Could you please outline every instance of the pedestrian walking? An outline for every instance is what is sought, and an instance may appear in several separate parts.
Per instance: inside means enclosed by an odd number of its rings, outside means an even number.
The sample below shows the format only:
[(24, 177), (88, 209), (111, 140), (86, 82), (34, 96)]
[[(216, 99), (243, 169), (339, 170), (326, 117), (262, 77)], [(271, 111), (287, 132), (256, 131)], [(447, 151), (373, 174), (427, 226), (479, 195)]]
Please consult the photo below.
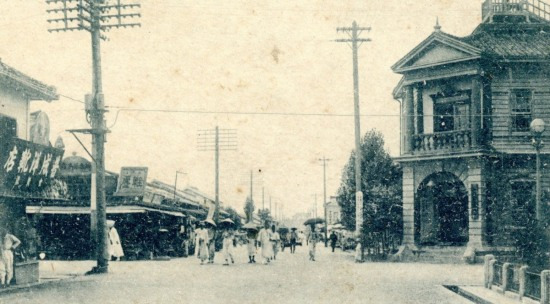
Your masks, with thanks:
[(118, 262), (124, 255), (124, 254), (119, 235), (115, 227), (114, 228), (115, 222), (114, 220), (107, 220), (107, 225), (109, 228), (108, 239), (109, 237), (109, 243), (108, 250), (110, 259), (111, 261), (114, 257)]
[(338, 238), (334, 231), (332, 231), (330, 236), (329, 238), (332, 251), (333, 253), (335, 250), (335, 249)]
[(216, 225), (213, 220), (209, 219), (208, 218), (205, 222), (207, 226), (208, 240), (209, 240), (208, 245), (208, 263), (212, 264), (214, 263), (215, 253), (215, 249), (216, 229)]
[(290, 249), (292, 254), (295, 253), (296, 245), (298, 237), (298, 235), (296, 231), (297, 230), (296, 228), (292, 228), (291, 230), (290, 237)]
[(209, 238), (208, 231), (204, 228), (204, 224), (201, 222), (199, 225), (199, 229), (196, 230), (197, 243), (198, 245), (197, 246), (198, 250), (197, 251), (197, 255), (201, 262), (200, 264), (202, 265), (208, 260), (209, 256), (209, 252), (208, 248)]
[(255, 230), (251, 229), (250, 228), (247, 232), (247, 248), (249, 260), (249, 263), (256, 263), (255, 258), (257, 248), (256, 246), (256, 242), (257, 234)]
[(234, 234), (232, 230), (233, 229), (228, 229), (223, 232), (223, 248), (222, 250), (224, 255), (225, 261), (226, 262), (222, 265), (229, 265), (229, 260), (233, 265), (234, 263), (233, 251), (234, 241)]
[(281, 240), (280, 235), (276, 230), (276, 229), (275, 225), (272, 225), (271, 230), (271, 241), (273, 249), (273, 260), (276, 260), (276, 258), (279, 248), (279, 244)]
[(264, 226), (260, 231), (258, 235), (258, 241), (260, 242), (261, 252), (264, 264), (266, 264), (266, 265), (270, 262), (271, 258), (273, 255), (273, 247), (271, 241), (271, 231), (269, 228), (269, 223), (267, 220), (264, 224)]
[(13, 278), (14, 272), (14, 251), (22, 242), (16, 237), (8, 232), (6, 228), (0, 230), (0, 235), (2, 242), (2, 256), (4, 263), (6, 275), (5, 284), (9, 286)]
[(312, 227), (311, 231), (308, 236), (308, 242), (309, 256), (309, 260), (311, 261), (315, 261), (316, 249), (316, 244), (318, 241), (317, 232), (316, 234), (315, 227)]

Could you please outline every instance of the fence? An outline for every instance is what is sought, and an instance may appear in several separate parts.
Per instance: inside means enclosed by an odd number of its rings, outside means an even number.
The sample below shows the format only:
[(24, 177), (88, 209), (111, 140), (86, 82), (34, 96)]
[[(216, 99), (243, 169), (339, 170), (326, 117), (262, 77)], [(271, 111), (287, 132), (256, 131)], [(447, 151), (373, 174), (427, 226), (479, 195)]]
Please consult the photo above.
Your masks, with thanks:
[(514, 265), (508, 269), (507, 278), (506, 277), (507, 282), (506, 287), (507, 285), (507, 289), (516, 293), (519, 293), (520, 289), (520, 282), (519, 271), (520, 267), (516, 265)]
[(495, 262), (493, 266), (493, 277), (492, 284), (498, 286), (502, 286), (503, 284), (502, 275), (504, 263)]
[(501, 293), (510, 292), (517, 294), (520, 299), (527, 298), (538, 301), (542, 304), (550, 304), (550, 270), (545, 270), (539, 273), (538, 272), (530, 271), (528, 267), (496, 260), (491, 254), (485, 257), (485, 263), (484, 267), (485, 273), (485, 287)]
[(541, 298), (541, 277), (540, 273), (534, 273), (527, 271), (525, 273), (525, 290), (524, 295), (528, 297), (536, 300), (540, 300)]

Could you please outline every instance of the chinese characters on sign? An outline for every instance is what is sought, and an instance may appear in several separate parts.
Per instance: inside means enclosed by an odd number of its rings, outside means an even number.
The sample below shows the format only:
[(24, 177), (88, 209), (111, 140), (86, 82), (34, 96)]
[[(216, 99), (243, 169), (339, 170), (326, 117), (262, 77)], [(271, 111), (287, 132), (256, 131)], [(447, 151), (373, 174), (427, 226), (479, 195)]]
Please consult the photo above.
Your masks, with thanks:
[(13, 138), (0, 145), (0, 176), (1, 186), (10, 191), (36, 192), (44, 189), (56, 176), (59, 170), (64, 151), (56, 148), (40, 145), (17, 138)]
[(143, 196), (144, 194), (147, 179), (148, 167), (121, 167), (121, 173), (118, 180), (118, 185), (116, 195), (123, 196)]

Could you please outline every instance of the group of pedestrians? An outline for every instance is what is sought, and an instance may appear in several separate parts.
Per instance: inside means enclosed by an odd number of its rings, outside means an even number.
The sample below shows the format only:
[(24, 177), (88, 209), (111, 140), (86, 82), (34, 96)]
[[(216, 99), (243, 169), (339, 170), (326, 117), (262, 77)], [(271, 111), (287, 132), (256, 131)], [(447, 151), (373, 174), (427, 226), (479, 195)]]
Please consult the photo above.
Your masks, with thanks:
[[(248, 263), (256, 263), (256, 255), (260, 258), (259, 262), (267, 265), (276, 259), (281, 245), (281, 239), (280, 235), (276, 230), (275, 225), (270, 226), (269, 222), (265, 222), (263, 227), (259, 231), (256, 229), (247, 229), (246, 237), (248, 257)], [(214, 263), (215, 251), (215, 244), (216, 226), (213, 222), (208, 220), (199, 223), (195, 232), (196, 238), (196, 254), (202, 265), (206, 263), (210, 264)], [(237, 244), (236, 236), (234, 227), (228, 226), (221, 229), (222, 245), (222, 252), (224, 259), (224, 265), (234, 264), (235, 260), (233, 249)]]
[[(260, 230), (256, 239), (248, 239), (249, 245), (249, 256), (251, 253), (253, 254), (252, 263), (255, 263), (255, 259), (254, 257), (256, 249), (256, 245), (258, 245), (260, 249), (262, 258), (264, 264), (269, 264), (271, 261), (276, 260), (281, 240), (280, 235), (276, 230), (275, 224), (269, 227), (269, 222), (266, 221), (263, 228)], [(252, 242), (255, 245), (251, 245)]]
[(199, 223), (197, 228), (195, 232), (196, 236), (196, 249), (197, 247), (196, 253), (197, 257), (201, 260), (201, 265), (207, 263), (211, 264), (214, 262), (215, 252), (215, 223), (211, 222), (207, 220), (207, 221)]

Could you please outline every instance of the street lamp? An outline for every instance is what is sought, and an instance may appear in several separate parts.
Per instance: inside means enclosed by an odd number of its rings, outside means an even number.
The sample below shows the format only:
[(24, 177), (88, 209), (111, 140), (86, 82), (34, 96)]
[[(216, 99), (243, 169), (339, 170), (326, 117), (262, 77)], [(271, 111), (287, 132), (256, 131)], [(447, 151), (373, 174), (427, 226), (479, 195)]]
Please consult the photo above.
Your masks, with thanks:
[(541, 186), (540, 151), (544, 144), (542, 140), (542, 134), (545, 129), (545, 124), (544, 120), (540, 119), (534, 119), (530, 125), (531, 132), (533, 136), (532, 140), (532, 144), (536, 151), (536, 218), (539, 223), (542, 221), (542, 214), (541, 191)]

